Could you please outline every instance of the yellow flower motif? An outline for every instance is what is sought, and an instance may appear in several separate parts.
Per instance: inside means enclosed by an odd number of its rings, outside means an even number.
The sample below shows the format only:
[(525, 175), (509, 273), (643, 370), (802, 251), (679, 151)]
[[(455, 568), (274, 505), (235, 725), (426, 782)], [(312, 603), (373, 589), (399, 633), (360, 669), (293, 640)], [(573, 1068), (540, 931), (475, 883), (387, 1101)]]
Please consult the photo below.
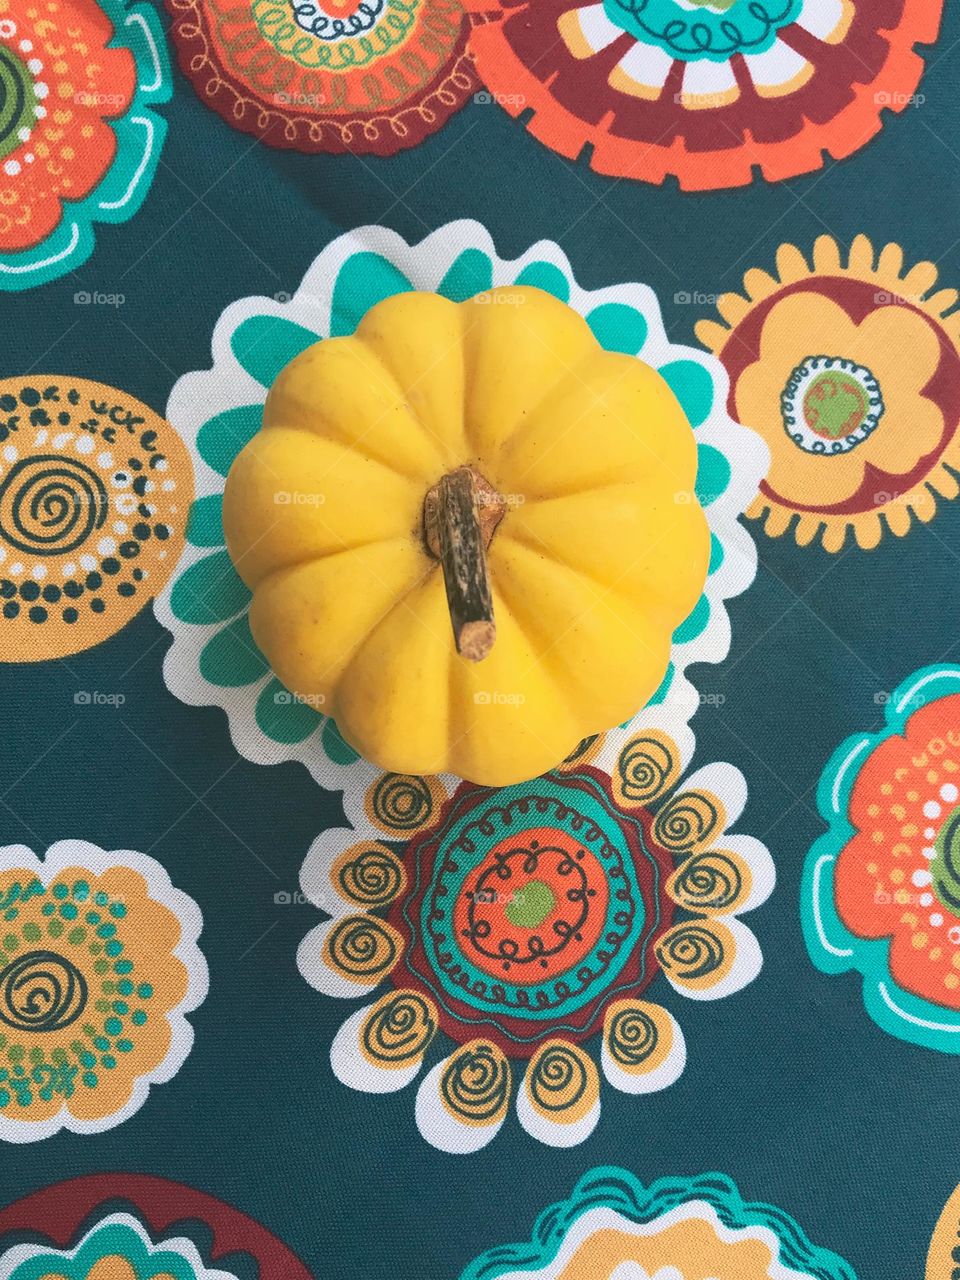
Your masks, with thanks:
[(43, 862), (21, 846), (0, 850), (0, 1140), (29, 1141), (46, 1137), (65, 1127), (76, 1132), (98, 1132), (120, 1123), (143, 1105), (151, 1083), (170, 1079), (188, 1055), (194, 1034), (182, 1014), (197, 1007), (207, 992), (207, 966), (196, 944), (202, 919), (194, 901), (172, 887), (161, 866), (143, 854), (108, 853), (79, 841), (62, 841), (49, 850)]
[(878, 256), (867, 237), (857, 236), (845, 263), (834, 240), (821, 236), (814, 246), (812, 270), (798, 248), (783, 244), (777, 254), (778, 278), (754, 269), (744, 276), (744, 294), (724, 294), (716, 304), (725, 324), (704, 320), (696, 327), (699, 338), (719, 355), (731, 378), (732, 413), (765, 437), (771, 451), (771, 466), (748, 516), (765, 518), (766, 534), (777, 537), (791, 527), (801, 546), (821, 537), (826, 550), (839, 551), (851, 529), (862, 549), (877, 546), (885, 525), (900, 537), (911, 528), (911, 513), (926, 522), (936, 513), (936, 496), (954, 498), (959, 489), (951, 469), (959, 465), (957, 388), (960, 383), (960, 323), (945, 314), (958, 300), (955, 290), (932, 292), (938, 273), (931, 263), (922, 263), (904, 274), (901, 248), (888, 244)]

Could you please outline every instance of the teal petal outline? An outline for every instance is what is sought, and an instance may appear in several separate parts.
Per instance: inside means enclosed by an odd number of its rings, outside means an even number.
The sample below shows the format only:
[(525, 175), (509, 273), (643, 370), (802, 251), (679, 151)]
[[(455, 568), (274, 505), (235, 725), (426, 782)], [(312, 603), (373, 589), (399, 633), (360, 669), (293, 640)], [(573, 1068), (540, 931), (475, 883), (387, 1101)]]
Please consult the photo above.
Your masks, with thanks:
[(853, 1267), (836, 1253), (813, 1244), (793, 1217), (784, 1211), (768, 1203), (744, 1201), (735, 1183), (723, 1173), (707, 1173), (691, 1177), (662, 1178), (647, 1187), (626, 1169), (602, 1165), (583, 1174), (569, 1197), (548, 1207), (538, 1217), (529, 1242), (493, 1247), (468, 1265), (459, 1280), (493, 1280), (515, 1271), (539, 1271), (555, 1262), (570, 1231), (584, 1214), (601, 1207), (612, 1209), (631, 1222), (645, 1225), (692, 1201), (703, 1202), (712, 1207), (723, 1224), (734, 1231), (759, 1226), (773, 1233), (780, 1246), (780, 1260), (785, 1266), (815, 1280), (858, 1280)]
[(183, 622), (204, 625), (227, 621), (249, 606), (251, 594), (234, 569), (227, 550), (223, 550), (204, 557), (191, 565), (176, 579), (171, 592), (170, 603), (174, 615)]
[(108, 171), (94, 189), (81, 201), (63, 201), (61, 221), (41, 243), (14, 253), (0, 253), (0, 292), (16, 292), (39, 286), (78, 269), (89, 258), (95, 246), (95, 222), (118, 224), (131, 219), (141, 206), (154, 179), (167, 131), (167, 121), (147, 105), (166, 102), (172, 97), (173, 83), (166, 43), (158, 13), (151, 5), (143, 3), (126, 7), (122, 0), (100, 0), (99, 6), (115, 28), (108, 48), (128, 47), (136, 65), (136, 85), (130, 105), (121, 119), (107, 122), (116, 136), (116, 151)]
[(83, 1241), (72, 1260), (59, 1250), (45, 1251), (20, 1263), (11, 1273), (10, 1280), (40, 1280), (52, 1274), (65, 1276), (67, 1280), (86, 1280), (95, 1265), (106, 1258), (117, 1256), (130, 1263), (138, 1280), (144, 1280), (160, 1274), (169, 1275), (175, 1280), (197, 1280), (196, 1268), (181, 1254), (164, 1247), (149, 1247), (132, 1227), (122, 1222), (107, 1222), (93, 1230)]
[(817, 793), (818, 810), (830, 828), (812, 846), (805, 861), (800, 894), (800, 915), (804, 938), (811, 961), (819, 971), (832, 976), (856, 970), (861, 975), (864, 1006), (871, 1019), (886, 1032), (902, 1040), (953, 1055), (960, 1055), (960, 1013), (938, 1006), (901, 988), (893, 979), (889, 964), (891, 938), (866, 939), (853, 934), (842, 922), (835, 906), (834, 879), (836, 860), (856, 831), (848, 818), (850, 795), (861, 770), (878, 746), (892, 736), (903, 733), (906, 722), (918, 707), (960, 691), (960, 666), (938, 664), (920, 669), (899, 685), (887, 702), (884, 728), (874, 734), (858, 733), (845, 739), (830, 758), (819, 781)]
[(318, 333), (282, 317), (270, 315), (259, 315), (243, 320), (233, 332), (230, 339), (231, 350), (244, 371), (268, 389), (283, 368), (300, 353), (321, 340)]

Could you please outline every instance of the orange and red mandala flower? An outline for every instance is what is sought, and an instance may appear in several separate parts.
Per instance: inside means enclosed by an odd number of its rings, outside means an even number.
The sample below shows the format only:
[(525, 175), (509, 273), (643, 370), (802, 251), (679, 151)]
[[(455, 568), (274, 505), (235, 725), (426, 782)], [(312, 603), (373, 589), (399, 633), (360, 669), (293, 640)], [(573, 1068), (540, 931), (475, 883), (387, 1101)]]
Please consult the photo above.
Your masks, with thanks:
[(863, 146), (880, 128), (883, 109), (900, 111), (913, 102), (924, 64), (913, 46), (936, 40), (943, 0), (646, 0), (466, 0), (479, 25), (471, 38), (479, 72), (494, 98), (513, 115), (532, 112), (528, 128), (537, 139), (571, 160), (590, 146), (592, 168), (601, 173), (659, 183), (672, 174), (688, 191), (748, 185), (758, 167), (767, 180), (778, 181), (821, 167), (824, 150), (839, 160)]
[(165, 0), (173, 21), (171, 32), (182, 69), (202, 100), (233, 126), (273, 146), (309, 152), (366, 152), (385, 156), (417, 144), (443, 125), (479, 86), (467, 44), (470, 24), (460, 0), (259, 0), (238, 6), (226, 0)]
[(807, 861), (802, 898), (802, 916), (807, 945), (815, 965), (826, 973), (860, 972), (867, 1012), (881, 1027), (900, 1038), (948, 1053), (960, 1053), (960, 667), (943, 665), (920, 669), (891, 695), (886, 710), (886, 725), (877, 734), (856, 734), (839, 746), (820, 780), (819, 807), (831, 829), (814, 844)]
[[(344, 1084), (372, 1093), (400, 1090), (419, 1076), (438, 1034), (452, 1043), (427, 1072), (417, 1093), (416, 1118), (423, 1137), (443, 1151), (475, 1151), (490, 1141), (505, 1121), (517, 1075), (516, 1116), (529, 1134), (553, 1146), (571, 1146), (586, 1139), (599, 1119), (601, 1079), (628, 1095), (652, 1092), (671, 1084), (683, 1070), (686, 1052), (681, 1026), (666, 1008), (644, 997), (659, 973), (675, 991), (695, 999), (715, 999), (736, 991), (755, 977), (762, 961), (754, 935), (736, 917), (765, 899), (773, 885), (773, 865), (765, 848), (750, 837), (727, 833), (746, 801), (743, 779), (729, 764), (702, 768), (679, 786), (681, 752), (665, 733), (652, 732), (633, 738), (619, 754), (613, 776), (582, 761), (518, 787), (491, 790), (463, 783), (431, 825), (431, 781), (381, 774), (365, 796), (370, 838), (357, 841), (356, 832), (326, 831), (316, 842), (301, 877), (306, 895), (333, 916), (303, 939), (298, 962), (307, 981), (328, 995), (359, 998), (389, 981), (389, 989), (346, 1019), (331, 1047), (332, 1070)], [(385, 843), (409, 838), (405, 848)]]

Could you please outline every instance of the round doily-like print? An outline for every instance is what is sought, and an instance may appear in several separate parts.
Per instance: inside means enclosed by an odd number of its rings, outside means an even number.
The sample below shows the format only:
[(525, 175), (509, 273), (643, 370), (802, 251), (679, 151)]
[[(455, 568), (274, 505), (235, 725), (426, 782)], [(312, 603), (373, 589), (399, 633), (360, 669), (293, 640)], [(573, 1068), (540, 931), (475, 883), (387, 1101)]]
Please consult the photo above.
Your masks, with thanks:
[(121, 628), (163, 587), (182, 550), (193, 489), (192, 461), (174, 428), (146, 406), (125, 393), (99, 383), (56, 375), (32, 375), (0, 381), (0, 649), (4, 661), (37, 661), (65, 656), (95, 645)]
[(650, 821), (629, 821), (608, 795), (603, 774), (586, 767), (576, 773), (549, 775), (525, 786), (496, 791), (464, 785), (455, 796), (442, 824), (412, 843), (408, 854), (415, 868), (411, 893), (397, 903), (390, 921), (411, 944), (393, 979), (399, 987), (415, 986), (438, 1002), (442, 1027), (454, 1036), (470, 1025), (512, 1052), (530, 1055), (549, 1031), (578, 1039), (596, 1028), (615, 993), (643, 991), (657, 970), (652, 944), (669, 928), (674, 907), (664, 888), (673, 866), (666, 851), (651, 837)]
[(824, 151), (841, 160), (860, 148), (880, 129), (882, 110), (900, 111), (913, 102), (924, 64), (913, 46), (933, 42), (937, 37), (943, 0), (678, 0), (516, 0), (497, 7), (492, 0), (466, 0), (479, 22), (471, 39), (479, 73), (494, 99), (513, 115), (530, 114), (528, 129), (538, 140), (572, 160), (589, 145), (592, 168), (601, 173), (659, 183), (674, 175), (685, 190), (717, 189), (749, 184), (757, 168), (769, 182), (786, 179), (822, 167)]
[(364, 152), (387, 155), (415, 145), (442, 126), (479, 86), (468, 46), (469, 21), (460, 0), (258, 0), (239, 6), (224, 0), (166, 0), (181, 66), (202, 99), (233, 126), (273, 146), (311, 152)]
[(313, 1280), (302, 1261), (257, 1221), (206, 1193), (166, 1179), (134, 1173), (88, 1175), (59, 1182), (16, 1201), (0, 1213), (0, 1274), (7, 1280), (250, 1280)]

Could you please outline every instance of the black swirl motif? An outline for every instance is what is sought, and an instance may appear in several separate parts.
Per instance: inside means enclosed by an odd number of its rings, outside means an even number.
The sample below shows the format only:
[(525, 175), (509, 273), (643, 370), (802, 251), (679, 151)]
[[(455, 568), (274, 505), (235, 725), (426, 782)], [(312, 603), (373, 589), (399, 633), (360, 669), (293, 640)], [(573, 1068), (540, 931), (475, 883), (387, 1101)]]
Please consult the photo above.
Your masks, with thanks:
[(727, 57), (737, 53), (748, 53), (766, 44), (773, 32), (789, 21), (795, 0), (787, 0), (779, 11), (772, 14), (768, 5), (760, 0), (752, 0), (749, 6), (750, 15), (760, 23), (760, 30), (754, 38), (748, 39), (741, 27), (727, 17), (717, 24), (723, 40), (718, 40), (710, 26), (702, 21), (677, 18), (670, 19), (661, 30), (642, 18), (650, 0), (613, 0), (614, 4), (619, 8), (649, 37), (664, 44), (680, 57), (691, 57), (707, 55), (714, 57)]
[(450, 1059), (441, 1077), (440, 1091), (443, 1102), (453, 1115), (469, 1123), (488, 1123), (497, 1120), (506, 1109), (511, 1086), (511, 1073), (509, 1064), (503, 1055), (492, 1045), (481, 1041), (466, 1047)]
[(321, 40), (329, 41), (353, 37), (373, 28), (384, 10), (386, 0), (367, 0), (356, 7), (355, 12), (345, 17), (334, 17), (325, 12), (321, 4), (309, 1), (293, 4), (293, 13), (299, 27)]
[(362, 1046), (366, 1056), (373, 1061), (394, 1066), (420, 1058), (436, 1034), (438, 1025), (435, 1010), (428, 1001), (417, 993), (401, 992), (387, 998), (376, 1006), (364, 1023), (362, 1034)]
[(617, 765), (621, 793), (624, 799), (637, 803), (645, 803), (653, 799), (671, 782), (675, 769), (675, 763), (672, 753), (662, 740), (654, 737), (639, 737), (630, 741), (621, 752)]
[(542, 1111), (560, 1112), (575, 1106), (583, 1097), (589, 1087), (590, 1079), (582, 1058), (572, 1046), (556, 1044), (547, 1047), (532, 1064), (527, 1080), (528, 1089), (532, 1102)]
[(41, 1032), (59, 1031), (78, 1019), (87, 1004), (87, 984), (81, 972), (62, 956), (50, 951), (32, 951), (19, 956), (0, 971), (0, 1021), (20, 1031)]
[[(563, 951), (572, 939), (578, 939), (589, 916), (594, 891), (589, 888), (586, 873), (565, 848), (532, 844), (513, 847), (498, 854), (495, 865), (486, 869), (476, 881), (469, 898), (466, 927), (462, 934), (485, 958), (502, 962), (505, 972), (512, 965), (545, 964), (547, 959)], [(549, 936), (545, 938), (536, 931), (519, 930), (520, 941), (514, 936), (503, 936), (499, 929), (495, 937), (496, 945), (494, 950), (485, 942), (494, 933), (485, 907), (502, 899), (522, 894), (530, 876), (534, 875), (541, 864), (549, 862), (551, 871), (570, 881), (563, 898), (565, 915), (551, 919)], [(512, 888), (519, 882), (520, 889)]]
[(397, 857), (388, 849), (374, 845), (361, 850), (341, 863), (337, 875), (338, 883), (344, 895), (356, 902), (369, 906), (382, 906), (391, 902), (401, 890), (404, 880), (403, 869)]
[(415, 830), (424, 824), (432, 814), (434, 800), (429, 786), (422, 777), (391, 773), (383, 776), (375, 786), (368, 802), (372, 817), (382, 826), (392, 830), (405, 831)]
[(679, 980), (690, 981), (705, 977), (722, 967), (725, 958), (722, 940), (714, 931), (695, 922), (690, 922), (673, 929), (661, 939), (656, 948), (657, 958), (664, 970)]
[(620, 1009), (610, 1018), (607, 1030), (607, 1047), (614, 1061), (625, 1068), (635, 1068), (642, 1065), (656, 1050), (660, 1039), (659, 1027), (653, 1017), (645, 1009), (635, 1006)]
[(654, 825), (654, 838), (667, 850), (678, 853), (690, 850), (710, 836), (719, 825), (720, 814), (717, 805), (711, 796), (705, 793), (687, 791), (675, 797), (658, 810)]
[(84, 543), (94, 531), (102, 526), (108, 514), (109, 499), (101, 477), (82, 462), (59, 455), (35, 455), (18, 461), (8, 472), (0, 485), (0, 540), (26, 553), (66, 554)]
[(398, 957), (397, 941), (393, 931), (375, 917), (357, 915), (343, 918), (330, 933), (327, 944), (330, 959), (334, 966), (350, 977), (371, 980), (386, 974), (394, 965)]
[(673, 892), (675, 897), (691, 908), (702, 910), (724, 910), (738, 900), (743, 890), (742, 872), (735, 860), (722, 852), (714, 851), (691, 856), (676, 873), (673, 883)]
[(948, 816), (942, 828), (936, 843), (937, 854), (931, 867), (934, 891), (939, 902), (956, 914), (960, 914), (960, 806)]

